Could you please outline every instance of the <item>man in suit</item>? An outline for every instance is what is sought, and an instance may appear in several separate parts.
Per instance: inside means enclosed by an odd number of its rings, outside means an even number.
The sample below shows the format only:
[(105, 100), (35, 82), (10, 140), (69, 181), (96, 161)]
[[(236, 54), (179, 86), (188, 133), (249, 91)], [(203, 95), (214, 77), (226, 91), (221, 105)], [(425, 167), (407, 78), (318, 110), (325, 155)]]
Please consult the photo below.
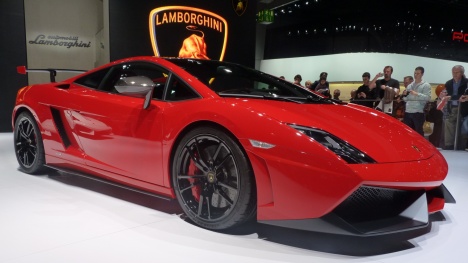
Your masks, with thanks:
[[(460, 104), (459, 100), (467, 88), (468, 81), (464, 74), (465, 71), (463, 66), (459, 65), (455, 65), (452, 69), (452, 79), (446, 82), (445, 86), (448, 94), (451, 98), (447, 105), (448, 114), (446, 119), (444, 133), (445, 131), (445, 149), (450, 150), (464, 149), (466, 145), (462, 145), (461, 139), (459, 131), (459, 127), (461, 123), (461, 118), (458, 122), (458, 127), (457, 124), (457, 118), (459, 118), (459, 108)], [(457, 141), (459, 145), (455, 145), (456, 135), (458, 136)]]

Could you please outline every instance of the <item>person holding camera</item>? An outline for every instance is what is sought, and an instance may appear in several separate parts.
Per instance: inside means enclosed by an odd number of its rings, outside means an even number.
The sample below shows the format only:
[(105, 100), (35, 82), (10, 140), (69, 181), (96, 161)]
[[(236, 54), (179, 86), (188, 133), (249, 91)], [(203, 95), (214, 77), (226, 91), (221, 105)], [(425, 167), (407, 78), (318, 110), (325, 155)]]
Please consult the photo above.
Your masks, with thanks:
[[(401, 95), (399, 89), (397, 93), (396, 91), (395, 97), (393, 103), (393, 117), (397, 118), (399, 120), (403, 122), (406, 105), (406, 103), (403, 99), (402, 93)], [(412, 83), (414, 80), (413, 76), (405, 76), (403, 79), (403, 85), (406, 90), (408, 86), (408, 85)]]
[(424, 72), (424, 68), (420, 66), (415, 68), (414, 75), (414, 81), (402, 92), (403, 100), (406, 102), (405, 111), (403, 122), (417, 132), (423, 136), (424, 136), (423, 126), (425, 121), (425, 117), (424, 108), (427, 102), (431, 100), (431, 88), (430, 84), (422, 79)]

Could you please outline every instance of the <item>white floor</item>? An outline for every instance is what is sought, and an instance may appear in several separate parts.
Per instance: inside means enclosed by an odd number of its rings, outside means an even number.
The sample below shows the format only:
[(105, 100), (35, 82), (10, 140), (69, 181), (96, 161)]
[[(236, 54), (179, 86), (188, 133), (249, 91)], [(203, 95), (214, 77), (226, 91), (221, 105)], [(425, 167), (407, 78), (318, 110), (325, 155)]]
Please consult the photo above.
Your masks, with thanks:
[(177, 202), (163, 200), (100, 183), (89, 179), (64, 174), (33, 176), (20, 172), (15, 158), (11, 133), (0, 133), (0, 263), (7, 262), (87, 263), (99, 262), (258, 262), (346, 262), (350, 260), (357, 262), (466, 262), (466, 255), (468, 236), (468, 152), (442, 151), (449, 164), (449, 175), (444, 183), (457, 200), (457, 204), (447, 204), (444, 211), (433, 216), (432, 228), (416, 235), (395, 235), (383, 237), (365, 238), (346, 237), (277, 228), (254, 223), (228, 233), (219, 233), (202, 229), (183, 220)]

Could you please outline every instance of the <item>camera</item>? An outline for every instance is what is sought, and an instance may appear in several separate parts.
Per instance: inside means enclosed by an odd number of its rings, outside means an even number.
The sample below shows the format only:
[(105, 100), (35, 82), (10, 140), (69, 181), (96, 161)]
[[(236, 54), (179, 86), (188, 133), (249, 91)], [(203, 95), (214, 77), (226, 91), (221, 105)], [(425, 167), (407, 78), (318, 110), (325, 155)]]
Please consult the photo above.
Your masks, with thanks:
[(402, 96), (405, 97), (409, 95), (411, 90), (406, 89), (405, 92), (406, 90), (406, 94)]

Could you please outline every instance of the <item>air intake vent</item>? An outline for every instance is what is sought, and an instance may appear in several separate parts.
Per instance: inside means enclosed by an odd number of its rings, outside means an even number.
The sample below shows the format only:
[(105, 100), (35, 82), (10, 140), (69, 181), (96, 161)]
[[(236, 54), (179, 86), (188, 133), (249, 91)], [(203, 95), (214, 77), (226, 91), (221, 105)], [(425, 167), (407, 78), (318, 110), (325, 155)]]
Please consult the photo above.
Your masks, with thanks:
[(418, 199), (424, 191), (407, 191), (401, 190), (363, 186), (356, 190), (356, 191), (334, 210), (335, 214), (341, 217), (347, 221), (356, 223), (366, 221), (372, 221), (397, 216), (411, 205), (417, 199)]
[(54, 108), (51, 108), (51, 111), (54, 122), (58, 130), (58, 132), (62, 140), (62, 142), (65, 148), (68, 148), (71, 144), (71, 143), (65, 131), (64, 125), (59, 110)]

